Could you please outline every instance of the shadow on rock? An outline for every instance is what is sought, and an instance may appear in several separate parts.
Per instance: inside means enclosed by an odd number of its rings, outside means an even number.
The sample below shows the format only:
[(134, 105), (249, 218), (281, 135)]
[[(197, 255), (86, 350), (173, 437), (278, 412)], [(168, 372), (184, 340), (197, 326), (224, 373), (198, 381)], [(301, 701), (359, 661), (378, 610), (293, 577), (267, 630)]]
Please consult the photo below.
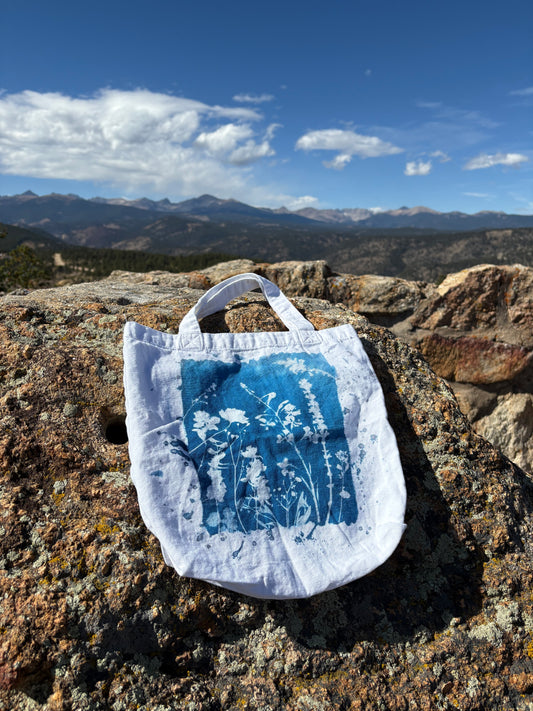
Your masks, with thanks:
[(407, 641), (423, 642), (452, 623), (476, 614), (480, 610), (481, 598), (480, 589), (483, 555), (473, 538), (458, 530), (452, 521), (451, 511), (442, 494), (431, 463), (411, 425), (407, 412), (396, 393), (396, 387), (385, 365), (376, 362), (377, 355), (373, 353), (373, 364), (385, 392), (389, 418), (397, 438), (407, 489), (406, 530), (398, 547), (392, 556), (374, 572), (350, 584), (306, 600), (272, 604), (271, 613), (279, 624), (294, 632), (298, 642), (310, 648), (325, 648), (335, 652), (350, 651), (355, 644), (366, 640), (380, 644)]

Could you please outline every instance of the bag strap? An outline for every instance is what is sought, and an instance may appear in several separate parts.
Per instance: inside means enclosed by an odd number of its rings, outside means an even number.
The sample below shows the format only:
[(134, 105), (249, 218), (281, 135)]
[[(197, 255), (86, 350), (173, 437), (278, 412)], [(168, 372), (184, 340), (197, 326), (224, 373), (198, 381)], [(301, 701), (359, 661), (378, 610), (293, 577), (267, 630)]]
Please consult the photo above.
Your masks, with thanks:
[(259, 286), (270, 305), (282, 321), (289, 331), (302, 330), (315, 330), (311, 323), (303, 317), (274, 283), (254, 273), (245, 273), (231, 277), (209, 289), (198, 301), (194, 307), (186, 314), (179, 327), (179, 333), (201, 333), (198, 321), (204, 317), (222, 309), (231, 300)]

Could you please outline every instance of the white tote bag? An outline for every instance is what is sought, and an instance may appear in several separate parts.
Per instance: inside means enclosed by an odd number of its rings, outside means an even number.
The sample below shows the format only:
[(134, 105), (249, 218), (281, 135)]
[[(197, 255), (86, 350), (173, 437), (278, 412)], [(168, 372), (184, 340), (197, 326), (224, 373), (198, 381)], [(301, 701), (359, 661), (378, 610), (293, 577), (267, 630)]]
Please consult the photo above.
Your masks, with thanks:
[[(403, 533), (406, 493), (396, 440), (387, 418), (382, 390), (358, 336), (350, 324), (316, 331), (272, 282), (252, 273), (230, 278), (206, 292), (182, 321), (178, 334), (166, 334), (129, 321), (124, 332), (124, 376), (131, 471), (144, 521), (160, 542), (165, 561), (182, 575), (202, 579), (241, 593), (262, 598), (302, 598), (342, 585), (370, 572), (390, 556)], [(258, 286), (289, 331), (285, 332), (201, 333), (198, 320), (224, 307), (229, 300)]]

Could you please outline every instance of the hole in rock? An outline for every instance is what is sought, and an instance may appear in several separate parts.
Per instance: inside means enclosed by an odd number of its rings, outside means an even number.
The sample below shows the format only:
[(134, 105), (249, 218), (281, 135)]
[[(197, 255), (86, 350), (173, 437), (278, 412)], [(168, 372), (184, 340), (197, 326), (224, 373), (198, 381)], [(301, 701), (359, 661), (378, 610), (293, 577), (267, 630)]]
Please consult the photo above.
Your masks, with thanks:
[(110, 444), (121, 445), (127, 443), (128, 437), (125, 421), (125, 415), (119, 415), (121, 416), (116, 416), (109, 419), (104, 428), (104, 433), (105, 437)]

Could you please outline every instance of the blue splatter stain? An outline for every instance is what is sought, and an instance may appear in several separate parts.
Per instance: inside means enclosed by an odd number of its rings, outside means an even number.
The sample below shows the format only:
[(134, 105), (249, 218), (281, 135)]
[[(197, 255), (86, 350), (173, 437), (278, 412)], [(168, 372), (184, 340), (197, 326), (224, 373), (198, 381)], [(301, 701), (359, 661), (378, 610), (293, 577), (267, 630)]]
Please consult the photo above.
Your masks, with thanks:
[(232, 556), (233, 558), (237, 558), (239, 555), (242, 549), (244, 544), (244, 539), (241, 543), (240, 547), (236, 550), (232, 552)]
[(150, 473), (150, 476), (157, 477), (163, 477), (163, 471), (161, 470), (155, 470)]
[(170, 451), (174, 454), (178, 454), (180, 456), (186, 461), (192, 461), (188, 451), (187, 445), (180, 439), (175, 438), (169, 442), (172, 448)]

